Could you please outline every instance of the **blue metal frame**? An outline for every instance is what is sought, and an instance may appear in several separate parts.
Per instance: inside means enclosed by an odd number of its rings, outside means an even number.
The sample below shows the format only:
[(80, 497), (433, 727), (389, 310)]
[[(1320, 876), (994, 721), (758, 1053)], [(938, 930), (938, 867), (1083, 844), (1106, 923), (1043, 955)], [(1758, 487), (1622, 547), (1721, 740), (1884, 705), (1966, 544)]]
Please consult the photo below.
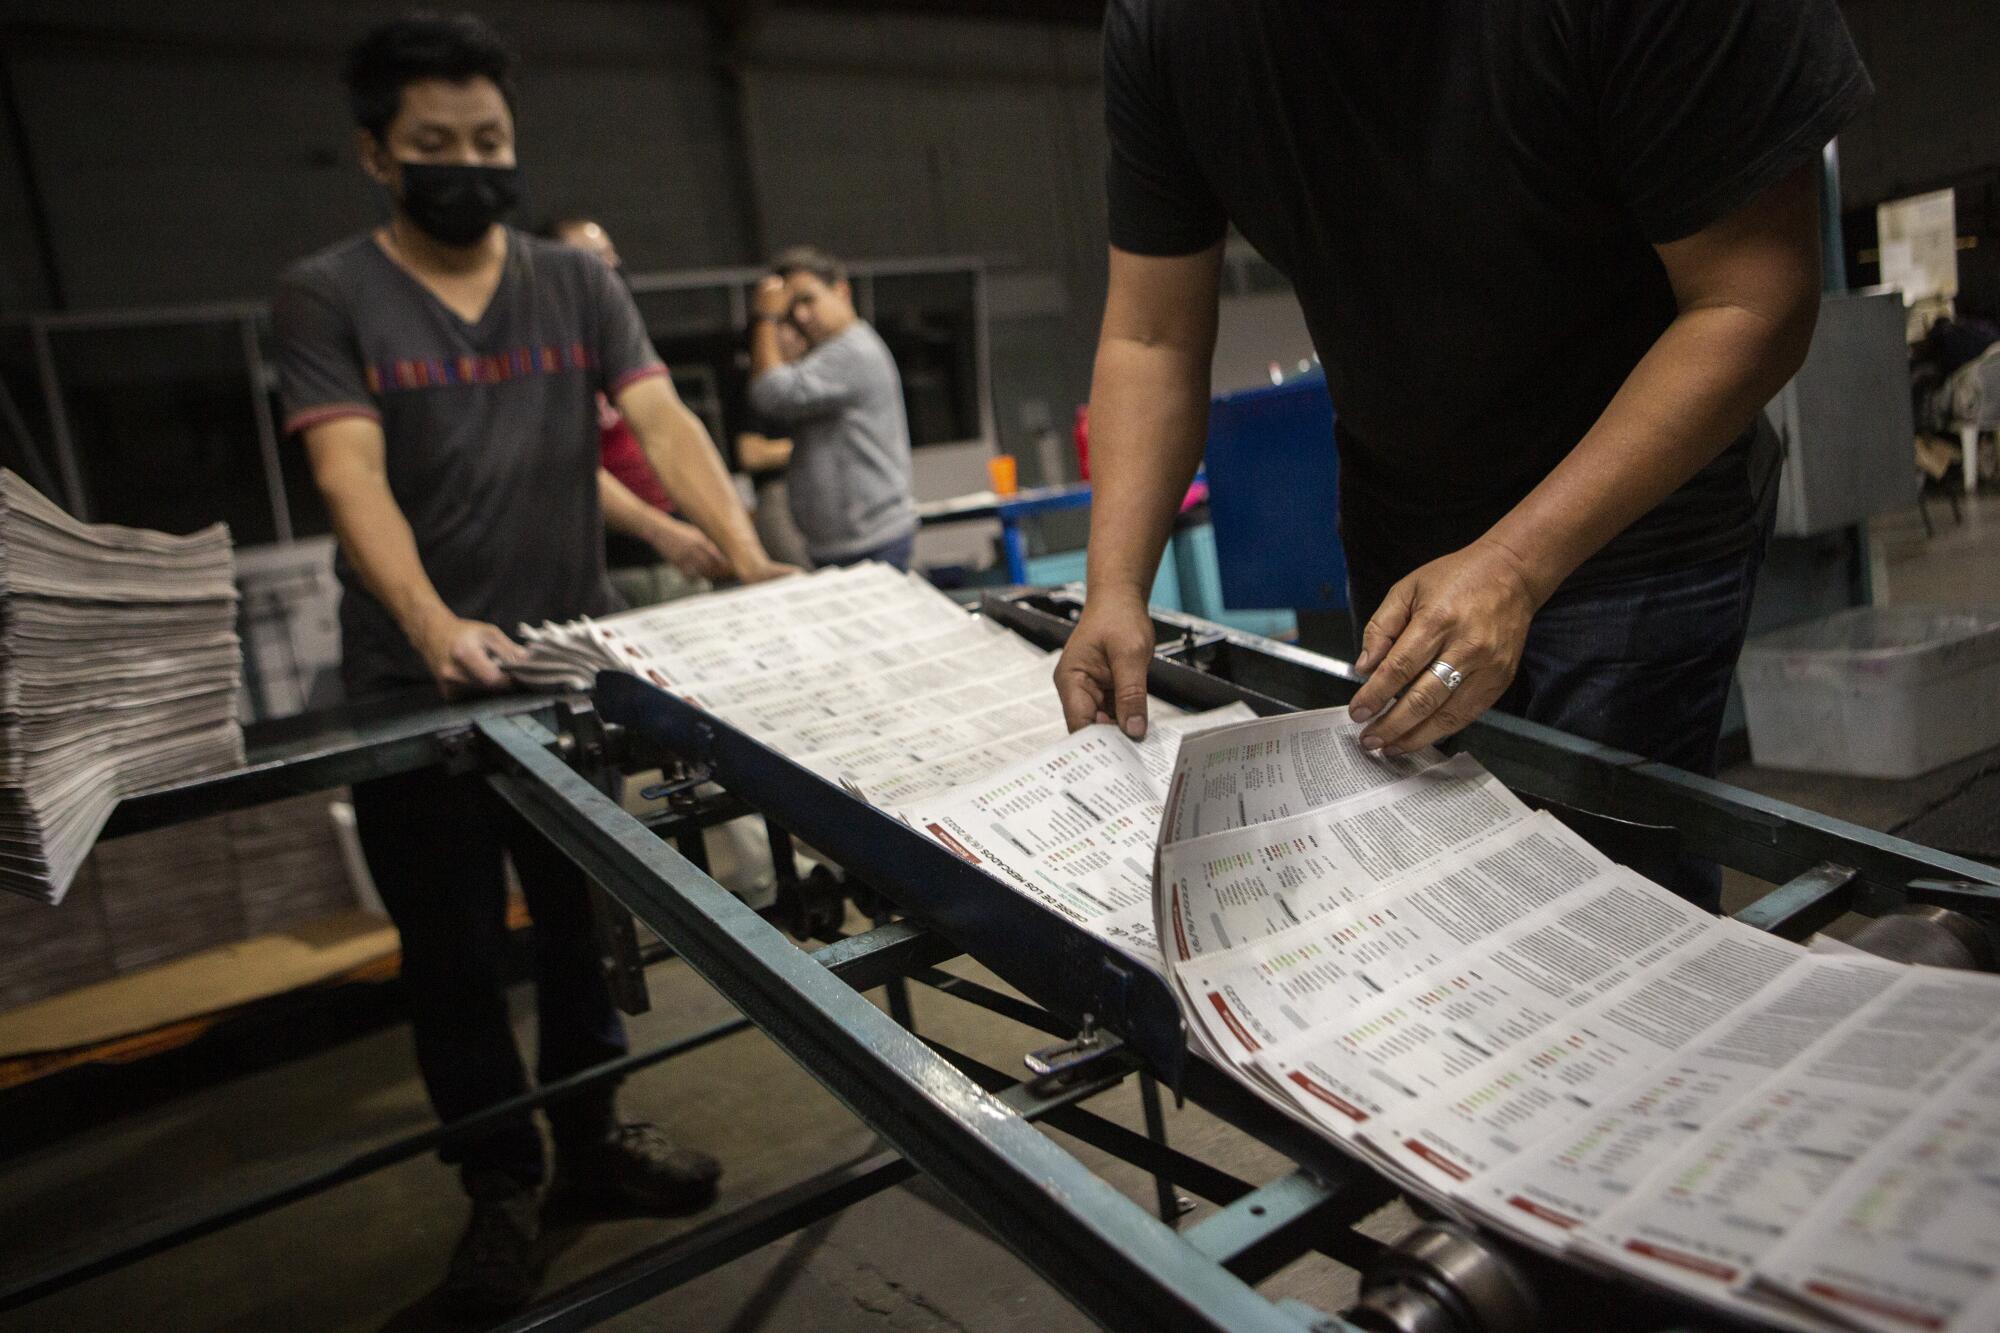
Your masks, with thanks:
[(448, 1125), (435, 1126), (305, 1171), (291, 1179), (220, 1207), (141, 1226), (100, 1247), (0, 1286), (0, 1314), (112, 1272), (479, 1133), (499, 1120), (577, 1095), (587, 1089), (677, 1057), (750, 1028), (746, 1019), (727, 1020), (644, 1051), (636, 1052), (494, 1104)]
[[(8, 1311), (302, 1200), (476, 1134), (499, 1120), (573, 1097), (594, 1086), (649, 1068), (751, 1028), (747, 1019), (728, 1020), (537, 1087), (450, 1123), (418, 1131), (356, 1154), (341, 1156), (226, 1204), (177, 1215), (127, 1231), (103, 1247), (67, 1258), (53, 1266), (0, 1284), (0, 1312)], [(872, 990), (956, 956), (958, 951), (943, 940), (908, 924), (893, 923), (823, 948), (810, 956), (814, 962), (857, 991)]]
[(1004, 497), (920, 507), (919, 522), (924, 526), (997, 519), (1001, 525), (1004, 556), (1010, 582), (1019, 585), (1027, 582), (1027, 545), (1021, 521), (1044, 513), (1088, 507), (1092, 501), (1092, 489), (1089, 483), (1081, 482), (1032, 488)]
[[(855, 1080), (832, 1079), (823, 1063), (807, 1062), (830, 1086), (858, 1088), (848, 1100), (888, 1106), (868, 1123), (911, 1126), (894, 1141), (918, 1140), (929, 1172), (951, 1183), (1012, 1246), (1107, 1323), (1137, 1309), (1176, 1326), (1338, 1330), (1348, 1326), (1293, 1304), (1265, 1303), (1226, 1269), (1248, 1277), (1313, 1248), (1359, 1263), (1370, 1249), (1345, 1228), (1380, 1202), (1379, 1187), (1364, 1171), (1339, 1176), (1314, 1220), (1326, 1235), (1306, 1237), (1290, 1213), (1248, 1222), (1218, 1267), (1039, 1135), (1021, 1136), (1030, 1121), (1049, 1124), (1224, 1205), (1254, 1193), (1253, 1187), (1077, 1105), (1139, 1069), (1124, 1053), (1091, 1067), (1089, 1082), (1048, 1090), (1026, 1087), (959, 1054), (918, 1044), (901, 1050), (865, 1033), (855, 1038), (861, 1053), (887, 1060), (932, 1099), (916, 1109), (876, 1090), (884, 1073), (865, 1065)], [(792, 973), (817, 974), (858, 1003), (858, 991), (914, 978), (1043, 1030), (1066, 1034), (1072, 1022), (933, 967), (960, 952), (953, 942), (909, 922), (893, 922), (806, 956), (669, 850), (664, 842), (743, 808), (737, 799), (643, 823), (626, 815), (600, 793), (605, 734), (592, 718), (588, 735), (558, 737), (550, 728), (575, 712), (560, 701), (517, 697), (447, 705), (416, 697), (253, 729), (246, 768), (140, 797), (123, 811), (123, 831), (160, 826), (263, 800), (434, 763), (469, 772), (500, 766), (488, 779), (607, 884), (619, 882), (578, 830), (615, 828), (633, 845), (670, 859), (710, 891), (703, 918), (734, 941), (759, 932), (758, 957), (783, 957)], [(0, 1287), (0, 1309), (12, 1309), (420, 1154), (502, 1116), (538, 1106), (743, 1030), (749, 1022), (739, 1018), (550, 1085), (456, 1123), (412, 1134), (357, 1155), (339, 1157), (216, 1209), (184, 1214)], [(618, 1266), (548, 1304), (522, 1327), (580, 1327), (907, 1177), (917, 1165), (891, 1156), (785, 1192)], [(943, 1068), (991, 1096), (950, 1099), (950, 1124), (935, 1123)], [(1115, 975), (1094, 1004), (1123, 1000), (1130, 979)], [(657, 911), (642, 916), (666, 938), (685, 940)], [(1019, 1114), (1012, 1128), (990, 1124), (995, 1102)], [(852, 1025), (837, 1006), (823, 1021), (851, 1034)], [(672, 885), (651, 877), (651, 890), (670, 893)], [(889, 1022), (863, 1001), (869, 1022)]]
[(109, 838), (179, 823), (196, 818), (435, 765), (464, 766), (472, 760), (472, 725), (484, 718), (525, 714), (552, 716), (563, 702), (549, 696), (505, 695), (444, 704), (429, 688), (245, 727), (246, 763), (231, 772), (171, 785), (121, 800), (101, 836)]
[(991, 877), (947, 852), (942, 846), (700, 710), (625, 673), (602, 673), (594, 695), (605, 720), (624, 727), (632, 745), (703, 765), (727, 788), (752, 798), (796, 835), (962, 947), (975, 947), (981, 962), (1039, 1003), (1074, 1023), (1089, 1015), (1121, 1035), (1169, 1086), (1178, 1087), (1186, 1055), (1184, 1024), (1178, 1003), (1162, 975), (1077, 929), (1054, 911), (1017, 893), (995, 892)]
[[(488, 779), (501, 796), (650, 928), (866, 1123), (982, 1220), (1003, 1242), (1086, 1311), (1109, 1325), (1223, 1330), (1339, 1328), (1333, 1320), (1309, 1324), (1293, 1311), (1274, 1306), (1043, 1136), (1034, 1126), (825, 970), (549, 752), (555, 737), (531, 720), (500, 718), (478, 724), (497, 767)], [(642, 729), (657, 717), (635, 707), (627, 724)]]

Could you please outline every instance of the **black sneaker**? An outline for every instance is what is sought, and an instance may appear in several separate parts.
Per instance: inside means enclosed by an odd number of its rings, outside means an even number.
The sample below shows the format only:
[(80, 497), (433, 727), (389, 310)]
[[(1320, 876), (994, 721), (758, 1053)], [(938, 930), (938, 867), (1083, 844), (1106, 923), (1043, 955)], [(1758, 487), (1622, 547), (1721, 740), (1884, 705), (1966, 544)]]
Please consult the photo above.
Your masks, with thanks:
[(603, 1139), (587, 1144), (558, 1144), (555, 1193), (570, 1201), (601, 1209), (657, 1215), (689, 1214), (706, 1208), (716, 1199), (721, 1168), (716, 1159), (704, 1152), (674, 1145), (658, 1127), (644, 1122), (617, 1126)]
[(488, 1175), (469, 1179), (468, 1190), (473, 1195), (471, 1218), (449, 1264), (447, 1274), (438, 1294), (440, 1304), (451, 1314), (468, 1317), (492, 1316), (519, 1310), (533, 1298), (541, 1282), (546, 1261), (541, 1248), (540, 1208), (537, 1192), (501, 1175)]

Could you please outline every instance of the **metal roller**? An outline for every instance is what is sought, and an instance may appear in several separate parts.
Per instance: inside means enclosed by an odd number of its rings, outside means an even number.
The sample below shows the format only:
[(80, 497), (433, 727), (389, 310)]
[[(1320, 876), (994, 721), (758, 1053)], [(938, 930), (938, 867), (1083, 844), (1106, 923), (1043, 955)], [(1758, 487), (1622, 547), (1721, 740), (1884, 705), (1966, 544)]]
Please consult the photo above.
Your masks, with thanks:
[(1857, 948), (1894, 961), (1965, 970), (1994, 971), (1996, 966), (1995, 939), (1987, 927), (1970, 915), (1932, 905), (1907, 905), (1870, 921), (1847, 941)]
[(1512, 1259), (1471, 1231), (1451, 1221), (1426, 1222), (1397, 1245), (1383, 1253), (1364, 1278), (1361, 1299), (1345, 1318), (1368, 1333), (1533, 1333), (1544, 1326), (1532, 1289)]

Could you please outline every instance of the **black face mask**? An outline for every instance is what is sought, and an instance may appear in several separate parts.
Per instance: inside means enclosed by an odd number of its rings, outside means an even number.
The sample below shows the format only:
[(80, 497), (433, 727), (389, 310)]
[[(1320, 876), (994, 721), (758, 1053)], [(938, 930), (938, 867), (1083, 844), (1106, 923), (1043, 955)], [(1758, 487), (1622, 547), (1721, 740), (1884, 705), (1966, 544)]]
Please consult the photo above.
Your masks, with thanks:
[(401, 182), (400, 207), (414, 225), (441, 244), (460, 247), (472, 245), (483, 237), (489, 228), (517, 204), (520, 194), (518, 167), (400, 162)]

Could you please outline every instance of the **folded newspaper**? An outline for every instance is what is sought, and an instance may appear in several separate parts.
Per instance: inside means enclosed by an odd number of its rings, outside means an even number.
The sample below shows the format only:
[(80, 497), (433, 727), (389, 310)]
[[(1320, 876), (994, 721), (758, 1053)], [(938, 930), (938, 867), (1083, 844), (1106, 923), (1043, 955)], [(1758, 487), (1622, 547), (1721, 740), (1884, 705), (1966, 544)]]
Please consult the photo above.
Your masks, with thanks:
[(1273, 1105), (1442, 1207), (1529, 1244), (1777, 1328), (2000, 1329), (2000, 978), (1901, 965), (1850, 952), (1810, 950), (1701, 911), (1602, 855), (1550, 815), (1530, 810), (1468, 755), (1370, 756), (1344, 709), (1257, 719), (1241, 705), (1191, 717), (1156, 700), (1143, 743), (1103, 724), (1065, 735), (1046, 656), (894, 570), (866, 565), (536, 632), (521, 679), (576, 688), (605, 667), (626, 669), (682, 696), (899, 817), (1007, 885), (1164, 974), (1180, 998), (1194, 1050)]
[(78, 522), (11, 472), (0, 471), (0, 739), (0, 888), (51, 903), (59, 902), (119, 798), (145, 789), (241, 766), (244, 751), (235, 705), (241, 674), (232, 555), (227, 529), (219, 524), (186, 537)]

